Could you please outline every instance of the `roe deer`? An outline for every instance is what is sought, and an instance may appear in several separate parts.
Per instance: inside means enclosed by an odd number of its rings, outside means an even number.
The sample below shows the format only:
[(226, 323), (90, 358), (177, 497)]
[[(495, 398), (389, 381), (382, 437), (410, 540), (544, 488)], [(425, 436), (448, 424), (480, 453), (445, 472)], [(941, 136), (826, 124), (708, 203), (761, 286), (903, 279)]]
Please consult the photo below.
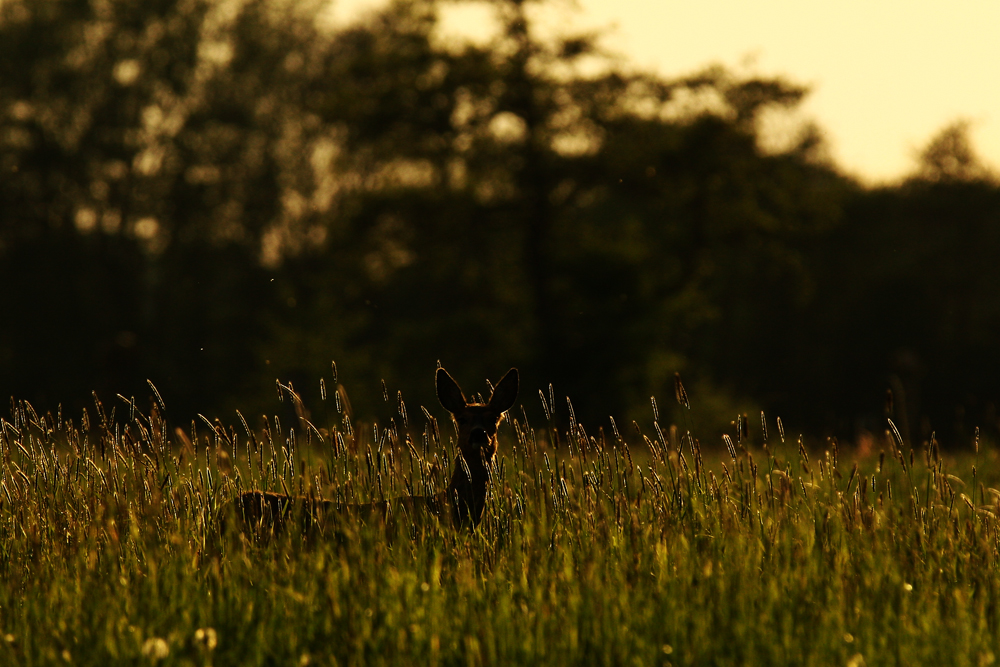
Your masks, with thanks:
[(497, 452), (497, 430), (505, 414), (514, 404), (518, 391), (518, 370), (512, 367), (496, 386), (487, 403), (469, 403), (457, 383), (442, 367), (436, 371), (436, 392), (441, 405), (453, 415), (458, 426), (458, 444), (460, 452), (456, 459), (451, 480), (447, 490), (431, 496), (407, 496), (387, 501), (354, 505), (319, 499), (260, 491), (243, 492), (234, 502), (236, 518), (242, 530), (258, 536), (280, 532), (291, 517), (301, 516), (303, 529), (307, 531), (338, 514), (353, 514), (363, 519), (376, 515), (386, 522), (399, 513), (409, 516), (431, 514), (441, 519), (449, 512), (454, 526), (475, 527), (481, 520), (485, 506), (488, 478), (488, 467)]

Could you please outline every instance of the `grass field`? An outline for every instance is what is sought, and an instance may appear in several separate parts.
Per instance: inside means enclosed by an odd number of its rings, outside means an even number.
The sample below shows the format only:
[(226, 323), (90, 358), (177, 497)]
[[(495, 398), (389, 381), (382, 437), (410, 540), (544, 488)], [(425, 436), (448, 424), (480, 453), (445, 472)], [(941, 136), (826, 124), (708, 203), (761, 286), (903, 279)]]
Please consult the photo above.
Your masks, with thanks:
[(241, 489), (262, 488), (362, 501), (444, 488), (454, 455), (452, 424), (400, 414), (385, 424), (253, 422), (200, 422), (183, 431), (167, 425), (156, 402), (148, 411), (116, 399), (114, 411), (98, 403), (85, 415), (40, 415), (22, 401), (0, 425), (0, 665), (371, 665), (394, 664), (493, 665), (989, 665), (1000, 655), (1000, 578), (998, 572), (1000, 469), (992, 446), (945, 457), (933, 443), (913, 449), (889, 431), (863, 459), (831, 442), (821, 451), (807, 451), (769, 419), (766, 439), (759, 420), (738, 426), (728, 442), (704, 449), (681, 429), (619, 426), (590, 432), (572, 421), (553, 445), (550, 424), (536, 430), (518, 413), (505, 423), (485, 519), (474, 533), (431, 524), (415, 535), (347, 522), (333, 534), (304, 540), (293, 531), (265, 545), (248, 544), (237, 534), (218, 535), (218, 509)]

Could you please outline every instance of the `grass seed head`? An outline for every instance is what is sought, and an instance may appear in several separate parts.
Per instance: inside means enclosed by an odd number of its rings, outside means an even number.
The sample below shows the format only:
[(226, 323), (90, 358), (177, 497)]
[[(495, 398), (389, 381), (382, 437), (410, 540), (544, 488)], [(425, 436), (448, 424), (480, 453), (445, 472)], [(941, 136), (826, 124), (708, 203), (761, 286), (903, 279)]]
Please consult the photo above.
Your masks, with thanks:
[(541, 401), (546, 420), (549, 421), (551, 417), (548, 405), (546, 401), (545, 395), (541, 389), (538, 390), (539, 396)]
[(677, 403), (690, 410), (690, 404), (688, 396), (680, 377), (679, 372), (675, 372), (675, 395)]

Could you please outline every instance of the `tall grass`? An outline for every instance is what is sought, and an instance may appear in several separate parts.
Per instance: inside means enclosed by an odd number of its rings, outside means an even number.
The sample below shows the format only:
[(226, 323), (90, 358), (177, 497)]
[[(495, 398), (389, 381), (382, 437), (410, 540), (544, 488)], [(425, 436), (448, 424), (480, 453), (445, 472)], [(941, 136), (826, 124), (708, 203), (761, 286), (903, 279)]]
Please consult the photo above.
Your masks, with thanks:
[(486, 515), (475, 533), (435, 524), (387, 535), (383, 527), (347, 521), (326, 535), (306, 538), (292, 530), (262, 545), (218, 529), (225, 502), (247, 488), (266, 488), (356, 502), (444, 488), (454, 455), (452, 427), (425, 414), (421, 427), (401, 413), (386, 424), (310, 424), (302, 412), (293, 425), (272, 417), (259, 423), (202, 421), (183, 431), (168, 426), (158, 402), (144, 412), (131, 401), (118, 401), (113, 411), (100, 404), (76, 419), (37, 413), (26, 402), (15, 403), (0, 428), (0, 664), (324, 665), (435, 664), (665, 664), (986, 665), (1000, 653), (1000, 578), (998, 574), (998, 470), (995, 449), (985, 447), (958, 459), (943, 456), (934, 441), (914, 450), (890, 430), (871, 455), (857, 461), (831, 441), (820, 452), (747, 426), (742, 417), (727, 441), (710, 450), (677, 428), (586, 430), (574, 414), (568, 430), (534, 429), (521, 412), (504, 425)]

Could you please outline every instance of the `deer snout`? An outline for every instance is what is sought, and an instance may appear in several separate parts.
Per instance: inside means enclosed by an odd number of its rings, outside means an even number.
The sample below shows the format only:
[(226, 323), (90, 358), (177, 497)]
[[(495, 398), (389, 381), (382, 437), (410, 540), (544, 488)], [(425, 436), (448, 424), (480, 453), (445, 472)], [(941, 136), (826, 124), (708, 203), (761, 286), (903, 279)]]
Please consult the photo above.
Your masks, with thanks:
[(473, 445), (483, 447), (490, 443), (490, 437), (484, 428), (474, 428), (470, 433), (469, 442)]

